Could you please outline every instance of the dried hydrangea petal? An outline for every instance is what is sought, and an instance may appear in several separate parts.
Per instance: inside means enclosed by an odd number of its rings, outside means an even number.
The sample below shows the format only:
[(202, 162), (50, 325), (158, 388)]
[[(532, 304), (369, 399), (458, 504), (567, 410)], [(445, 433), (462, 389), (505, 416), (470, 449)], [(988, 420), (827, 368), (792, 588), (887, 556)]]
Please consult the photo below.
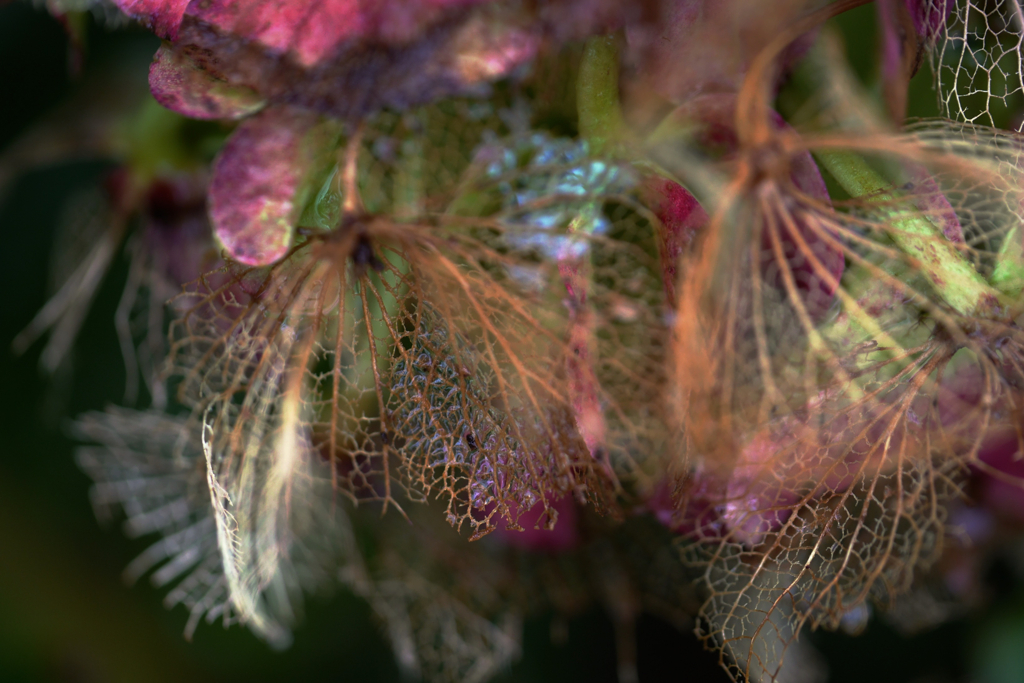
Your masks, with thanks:
[(252, 89), (241, 86), (234, 86), (214, 76), (200, 67), (188, 57), (164, 45), (157, 51), (149, 72), (149, 83), (152, 94), (161, 105), (186, 117), (197, 119), (239, 119), (254, 113), (264, 106), (264, 100)]
[(696, 238), (697, 234), (709, 221), (707, 213), (692, 194), (678, 183), (660, 176), (651, 176), (645, 181), (641, 194), (646, 204), (651, 207), (662, 224), (662, 228), (659, 238), (659, 251), (661, 260), (663, 283), (669, 305), (674, 307), (676, 300), (676, 283), (678, 276), (678, 262), (683, 253), (687, 250)]
[(172, 40), (174, 51), (195, 61), (202, 69), (230, 83), (255, 89), (269, 100), (299, 106), (342, 118), (361, 118), (384, 107), (405, 108), (451, 95), (479, 93), (488, 81), (507, 76), (534, 58), (544, 43), (560, 43), (644, 19), (645, 9), (607, 0), (563, 0), (536, 7), (521, 2), (486, 0), (389, 0), (372, 4), (353, 0), (232, 3), (213, 1), (162, 6), (122, 3), (121, 8)]
[(918, 35), (925, 40), (933, 40), (943, 31), (955, 4), (953, 0), (904, 0)]
[(287, 54), (301, 65), (309, 67), (331, 58), (353, 41), (368, 41), (398, 45), (413, 42), (441, 20), (451, 17), (454, 11), (463, 11), (470, 6), (482, 4), (488, 0), (434, 0), (410, 2), (406, 0), (387, 0), (371, 3), (348, 0), (292, 0), (285, 2), (274, 0), (258, 0), (246, 3), (228, 2), (193, 3), (188, 12), (189, 16), (205, 23), (212, 29), (244, 38), (279, 55)]
[(311, 114), (285, 107), (273, 107), (242, 123), (230, 138), (214, 163), (209, 198), (210, 212), (216, 234), (231, 258), (247, 265), (266, 265), (283, 257), (292, 243), (293, 228), (302, 208), (301, 195), (307, 175), (314, 165), (319, 135), (318, 119)]
[(125, 14), (149, 27), (161, 38), (172, 40), (177, 37), (177, 33), (190, 0), (113, 0), (114, 4)]

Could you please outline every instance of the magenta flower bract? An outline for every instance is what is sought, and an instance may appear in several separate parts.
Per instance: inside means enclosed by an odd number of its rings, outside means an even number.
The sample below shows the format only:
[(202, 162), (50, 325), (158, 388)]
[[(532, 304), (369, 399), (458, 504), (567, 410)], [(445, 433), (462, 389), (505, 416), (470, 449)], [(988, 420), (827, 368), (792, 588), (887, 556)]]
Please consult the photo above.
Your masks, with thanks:
[(919, 36), (926, 41), (935, 39), (945, 27), (951, 13), (955, 6), (954, 0), (904, 0), (914, 26)]
[(245, 264), (258, 265), (274, 262), (284, 256), (291, 244), (292, 228), (301, 212), (300, 193), (307, 172), (313, 166), (317, 148), (316, 117), (310, 113), (285, 107), (274, 107), (244, 121), (229, 139), (214, 163), (210, 191), (210, 214), (218, 236), (232, 258)]
[(646, 180), (642, 189), (643, 198), (646, 204), (651, 207), (662, 224), (662, 232), (659, 237), (659, 249), (662, 271), (663, 285), (665, 290), (667, 303), (670, 307), (675, 308), (679, 260), (690, 247), (700, 231), (707, 224), (708, 216), (697, 200), (690, 192), (674, 181), (658, 176), (650, 176)]
[(237, 119), (250, 115), (264, 106), (265, 102), (255, 91), (244, 86), (233, 86), (222, 80), (214, 77), (183, 55), (166, 46), (162, 46), (157, 52), (149, 72), (150, 89), (155, 99), (164, 107), (190, 118), (201, 119)]

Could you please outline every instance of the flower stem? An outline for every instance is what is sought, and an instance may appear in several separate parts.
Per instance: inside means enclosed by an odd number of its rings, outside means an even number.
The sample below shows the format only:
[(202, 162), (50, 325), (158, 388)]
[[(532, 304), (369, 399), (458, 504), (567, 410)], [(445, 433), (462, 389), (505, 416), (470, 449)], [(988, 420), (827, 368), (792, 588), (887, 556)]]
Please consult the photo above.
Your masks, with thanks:
[(591, 37), (586, 42), (578, 73), (576, 87), (579, 133), (581, 138), (589, 142), (591, 154), (602, 155), (620, 137), (624, 126), (619, 100), (618, 78), (619, 70), (619, 51), (618, 38), (613, 35)]
[(985, 315), (998, 305), (999, 295), (972, 266), (952, 242), (948, 241), (934, 223), (911, 207), (899, 208), (900, 199), (892, 190), (892, 185), (877, 172), (859, 155), (842, 150), (815, 150), (814, 156), (852, 197), (880, 205), (891, 229), (888, 234), (897, 247), (905, 254), (915, 260), (915, 264), (928, 278), (932, 286), (948, 305), (961, 314), (970, 316)]
[[(604, 466), (610, 478), (614, 480), (605, 445), (607, 427), (601, 403), (600, 385), (594, 369), (597, 350), (595, 331), (595, 314), (591, 300), (594, 275), (589, 246), (581, 252), (566, 248), (558, 258), (558, 267), (568, 299), (569, 315), (566, 334), (567, 352), (565, 361), (569, 397), (578, 430), (593, 458)], [(619, 56), (618, 39), (614, 36), (594, 36), (587, 40), (578, 73), (576, 87), (579, 136), (587, 142), (591, 156), (605, 156), (619, 139), (624, 129), (619, 100), (618, 84)], [(582, 207), (578, 216), (570, 222), (567, 233), (580, 235), (582, 241), (594, 233), (602, 210), (602, 201), (591, 201)]]

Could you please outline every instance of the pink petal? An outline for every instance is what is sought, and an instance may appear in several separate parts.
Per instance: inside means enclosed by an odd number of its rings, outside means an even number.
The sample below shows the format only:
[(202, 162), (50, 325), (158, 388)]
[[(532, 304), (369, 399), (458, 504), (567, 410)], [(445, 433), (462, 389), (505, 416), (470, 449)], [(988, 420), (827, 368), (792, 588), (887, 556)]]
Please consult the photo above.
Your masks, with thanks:
[(141, 22), (162, 38), (172, 40), (176, 38), (185, 12), (190, 0), (114, 0), (114, 4), (128, 16)]
[(561, 0), (528, 6), (493, 0), (309, 0), (234, 2), (207, 0), (190, 3), (174, 45), (205, 70), (233, 84), (251, 87), (269, 100), (299, 106), (341, 118), (358, 118), (385, 107), (404, 108), (452, 95), (477, 93), (483, 83), (508, 75), (534, 57), (545, 43), (578, 39), (641, 16), (641, 8), (611, 0)]
[(157, 51), (149, 72), (150, 89), (155, 99), (163, 106), (184, 116), (197, 119), (238, 119), (249, 115), (263, 107), (265, 101), (254, 91), (245, 87), (233, 86), (204, 70), (189, 58), (165, 44)]
[(232, 259), (248, 265), (267, 265), (283, 257), (291, 245), (293, 228), (302, 208), (298, 196), (315, 161), (317, 117), (307, 112), (286, 107), (271, 107), (242, 123), (233, 133), (215, 161), (209, 196), (210, 214), (216, 234)]
[(788, 519), (800, 496), (788, 487), (794, 483), (788, 480), (786, 467), (789, 463), (780, 463), (775, 455), (787, 447), (792, 437), (788, 434), (777, 434), (766, 431), (754, 437), (744, 448), (726, 486), (724, 520), (732, 530), (732, 538), (749, 545), (758, 545), (766, 534), (777, 531)]
[(258, 0), (247, 2), (195, 2), (189, 9), (189, 15), (219, 31), (246, 39), (280, 55), (288, 54), (303, 66), (309, 67), (336, 55), (341, 47), (352, 41), (371, 41), (386, 44), (404, 44), (422, 36), (429, 28), (454, 10), (485, 3), (490, 0), (381, 0), (371, 3), (348, 0)]
[(906, 4), (918, 35), (927, 40), (934, 40), (944, 28), (953, 9), (955, 4), (954, 0), (905, 0)]
[(645, 203), (654, 211), (661, 223), (662, 232), (659, 236), (659, 248), (662, 271), (663, 285), (669, 307), (674, 310), (676, 303), (676, 285), (678, 277), (678, 263), (681, 256), (691, 245), (699, 231), (706, 226), (709, 217), (697, 200), (691, 193), (674, 181), (658, 176), (650, 176), (645, 180), (642, 193)]

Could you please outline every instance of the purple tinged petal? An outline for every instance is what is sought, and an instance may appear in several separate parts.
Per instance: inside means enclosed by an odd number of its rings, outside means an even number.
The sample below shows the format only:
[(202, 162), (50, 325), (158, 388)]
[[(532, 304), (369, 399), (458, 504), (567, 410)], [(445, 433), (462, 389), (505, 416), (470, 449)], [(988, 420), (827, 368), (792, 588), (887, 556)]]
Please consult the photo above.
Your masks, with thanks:
[(163, 106), (184, 116), (197, 119), (239, 119), (254, 113), (264, 106), (265, 102), (257, 92), (243, 86), (234, 86), (204, 70), (188, 57), (175, 51), (171, 46), (165, 44), (157, 51), (149, 72), (150, 89), (155, 99)]
[(283, 257), (292, 243), (293, 228), (301, 210), (301, 191), (316, 159), (319, 118), (312, 114), (287, 107), (272, 107), (245, 121), (236, 129), (215, 161), (209, 196), (210, 214), (216, 234), (232, 259), (248, 265), (267, 265)]
[(918, 35), (927, 40), (933, 40), (942, 32), (954, 7), (954, 0), (904, 0)]
[[(1010, 417), (1009, 421), (997, 420), (984, 420), (985, 372), (979, 362), (963, 362), (942, 378), (936, 403), (939, 421), (945, 429), (954, 428), (971, 437), (975, 437), (984, 423), (986, 431), (971, 468), (977, 500), (983, 507), (1020, 522), (1024, 520), (1024, 461), (1020, 434), (1024, 424), (1019, 411), (1011, 403), (1012, 399), (1006, 396), (994, 408), (995, 413)], [(1013, 361), (1004, 361), (1002, 373), (1015, 374), (1008, 366)]]
[(879, 40), (878, 47), (884, 99), (890, 118), (896, 123), (902, 122), (906, 115), (908, 83), (920, 65), (922, 53), (919, 49), (919, 33), (914, 27), (915, 23), (910, 16), (910, 11), (907, 4), (900, 4), (902, 0), (877, 0), (876, 9), (879, 26)]
[(114, 0), (114, 4), (123, 12), (130, 17), (137, 20), (153, 30), (159, 37), (170, 40), (175, 40), (185, 12), (190, 0)]
[(528, 6), (493, 0), (330, 0), (254, 0), (248, 3), (205, 0), (190, 3), (175, 42), (175, 49), (188, 55), (201, 67), (225, 81), (257, 89), (267, 100), (307, 108), (339, 118), (356, 119), (386, 107), (401, 109), (453, 95), (478, 93), (482, 83), (507, 76), (536, 55), (544, 43), (560, 43), (639, 21), (643, 14), (642, 3), (624, 4), (616, 0), (560, 0)]
[(678, 277), (678, 263), (683, 254), (690, 248), (698, 233), (707, 225), (709, 218), (707, 213), (692, 194), (678, 183), (660, 176), (652, 175), (645, 180), (642, 190), (642, 195), (645, 202), (655, 213), (661, 223), (659, 237), (659, 248), (663, 285), (669, 307), (674, 310), (676, 304), (676, 288)]
[(880, 27), (880, 47), (882, 76), (887, 79), (895, 79), (900, 75), (903, 65), (903, 47), (904, 39), (900, 31), (899, 20), (896, 14), (897, 8), (891, 4), (892, 0), (886, 0), (876, 3), (876, 11)]

